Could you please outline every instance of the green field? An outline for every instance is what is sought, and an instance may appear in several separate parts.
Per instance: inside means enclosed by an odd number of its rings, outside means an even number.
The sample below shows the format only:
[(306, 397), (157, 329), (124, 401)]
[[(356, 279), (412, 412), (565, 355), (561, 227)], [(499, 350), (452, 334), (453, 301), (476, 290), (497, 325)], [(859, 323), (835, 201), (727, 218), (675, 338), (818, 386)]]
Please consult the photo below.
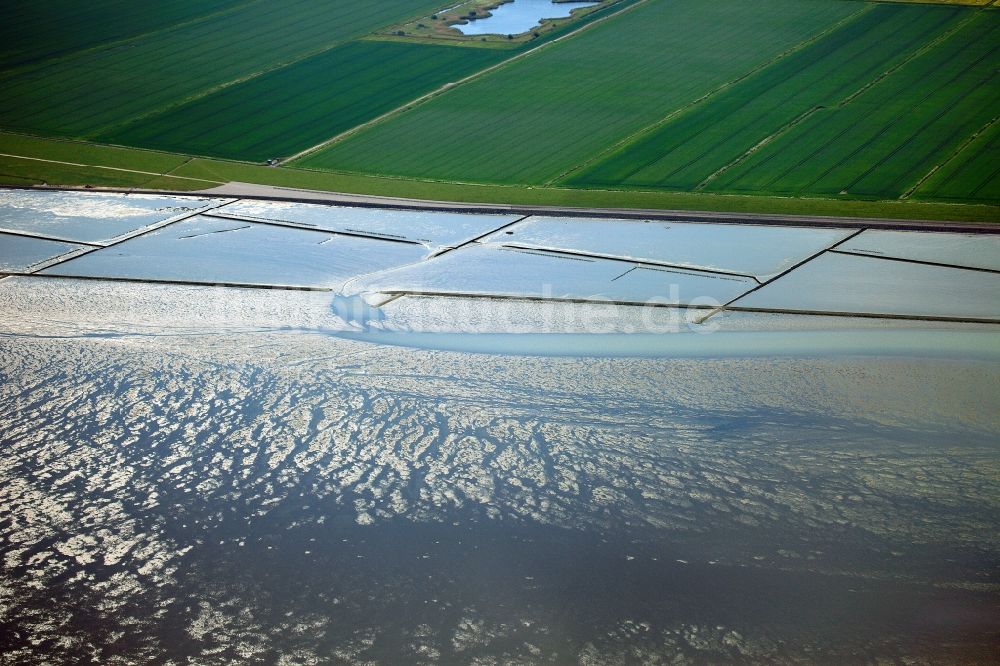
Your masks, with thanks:
[(353, 42), (149, 118), (97, 138), (111, 143), (228, 158), (260, 161), (291, 155), (373, 118), (446, 83), (457, 80), (494, 63), (509, 55), (503, 50), (410, 44), (386, 41), (361, 41)]
[(214, 182), (191, 178), (167, 176), (146, 172), (121, 171), (115, 168), (100, 168), (87, 165), (48, 163), (29, 159), (0, 156), (0, 182), (9, 185), (33, 186), (43, 184), (51, 186), (70, 186), (85, 183), (90, 187), (160, 189), (184, 191), (195, 191), (213, 187), (219, 184)]
[[(847, 195), (893, 199), (904, 194), (936, 166), (948, 158), (967, 138), (991, 120), (1000, 104), (1000, 22), (996, 14), (980, 12), (949, 38), (915, 58), (850, 101), (820, 111), (714, 181), (708, 188), (719, 191), (761, 192), (783, 194)], [(968, 195), (989, 197), (992, 191), (988, 188)]]
[[(618, 186), (694, 190), (746, 153), (785, 128), (820, 108), (834, 106), (872, 82), (873, 78), (895, 66), (964, 17), (963, 11), (945, 7), (881, 5), (813, 44), (733, 86), (637, 140), (615, 154), (568, 179), (569, 184), (584, 186)], [(727, 172), (712, 184), (729, 181)]]
[(738, 0), (651, 0), (566, 40), (551, 45), (303, 160), (308, 167), (459, 181), (536, 184), (555, 177), (613, 143), (789, 49), (864, 7), (856, 2), (771, 0), (749, 3)]
[[(11, 0), (0, 11), (0, 184), (78, 185), (197, 190), (236, 180), (289, 187), (484, 203), (568, 205), (982, 220), (1000, 220), (1000, 12), (996, 7), (848, 0), (623, 0), (532, 39), (435, 44), (385, 33), (451, 6), (439, 0), (285, 0), (165, 0), (153, 9), (132, 1)], [(280, 167), (255, 166), (270, 158), (283, 159)]]
[(0, 127), (62, 136), (93, 137), (147, 115), (252, 75), (290, 63), (391, 22), (435, 6), (430, 0), (381, 0), (377, 2), (332, 2), (320, 0), (285, 0), (280, 3), (256, 1), (243, 4), (233, 10), (120, 43), (43, 62), (0, 75), (0, 85), (5, 93), (0, 100)]
[(158, 30), (202, 17), (243, 4), (248, 4), (248, 0), (157, 0), (155, 12), (146, 5), (129, 0), (103, 0), (99, 2), (82, 2), (75, 0), (7, 0), (0, 9), (0, 68), (13, 67)]
[(989, 127), (964, 147), (961, 151), (927, 179), (914, 193), (914, 198), (967, 201), (1000, 201), (1000, 124), (995, 117)]

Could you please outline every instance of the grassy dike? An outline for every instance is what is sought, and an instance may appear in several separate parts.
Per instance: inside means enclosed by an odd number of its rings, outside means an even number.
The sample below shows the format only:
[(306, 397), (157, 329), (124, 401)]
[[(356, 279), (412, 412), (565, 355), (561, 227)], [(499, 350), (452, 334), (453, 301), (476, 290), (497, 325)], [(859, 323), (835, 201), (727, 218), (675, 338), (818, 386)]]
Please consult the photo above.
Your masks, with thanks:
[(547, 205), (602, 208), (627, 208), (810, 215), (989, 222), (1000, 222), (1000, 207), (974, 204), (931, 203), (914, 201), (854, 201), (834, 199), (719, 195), (703, 193), (652, 192), (485, 185), (392, 178), (316, 171), (287, 167), (268, 167), (238, 162), (191, 157), (177, 154), (100, 145), (84, 142), (50, 139), (0, 132), (0, 184), (14, 186), (87, 186), (182, 191), (198, 191), (232, 181), (334, 192), (445, 201), (525, 205)]

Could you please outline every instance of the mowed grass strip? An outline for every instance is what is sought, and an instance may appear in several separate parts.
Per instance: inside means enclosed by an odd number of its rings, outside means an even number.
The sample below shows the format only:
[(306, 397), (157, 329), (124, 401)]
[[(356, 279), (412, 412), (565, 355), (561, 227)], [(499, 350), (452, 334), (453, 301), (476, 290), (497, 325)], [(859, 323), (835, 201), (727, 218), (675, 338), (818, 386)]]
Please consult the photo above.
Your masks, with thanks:
[(0, 98), (0, 127), (63, 136), (88, 137), (226, 83), (287, 63), (437, 4), (426, 0), (381, 0), (377, 2), (358, 2), (319, 0), (284, 0), (280, 3), (257, 0), (230, 12), (102, 49), (83, 52), (77, 56), (19, 70), (0, 79), (5, 94)]
[(0, 8), (0, 69), (24, 64), (117, 40), (159, 30), (249, 2), (251, 0), (156, 0), (156, 11), (151, 11), (148, 5), (130, 0), (92, 0), (84, 3), (79, 0), (6, 0)]
[(78, 141), (28, 136), (12, 133), (0, 132), (0, 153), (24, 157), (32, 157), (53, 162), (69, 162), (101, 167), (109, 167), (160, 173), (172, 171), (191, 159), (183, 155), (98, 145)]
[(864, 86), (967, 15), (963, 10), (945, 7), (880, 5), (829, 35), (718, 94), (604, 160), (567, 180), (571, 185), (656, 188), (691, 191), (788, 124), (819, 107), (836, 104)]
[[(917, 57), (845, 104), (819, 112), (714, 181), (709, 190), (782, 194), (837, 195), (877, 198), (899, 197), (957, 150), (971, 135), (995, 117), (1000, 106), (1000, 22), (994, 12), (977, 12), (974, 18), (941, 43)], [(965, 171), (959, 182), (975, 175)], [(988, 186), (978, 192), (992, 192)]]
[(763, 0), (751, 4), (740, 0), (652, 0), (444, 94), (303, 159), (302, 165), (316, 168), (462, 181), (529, 184), (544, 182), (718, 86), (741, 75), (862, 8), (858, 3), (837, 1)]
[(99, 136), (100, 140), (112, 143), (227, 158), (256, 161), (291, 155), (369, 120), (442, 85), (464, 77), (509, 55), (508, 51), (413, 44), (387, 41), (356, 41), (331, 50), (139, 122), (122, 130)]
[[(98, 185), (183, 190), (209, 188), (221, 182), (236, 181), (285, 187), (445, 201), (527, 206), (532, 205), (640, 208), (782, 214), (827, 215), (841, 217), (873, 217), (1000, 222), (1000, 206), (963, 203), (941, 203), (912, 200), (877, 201), (784, 197), (742, 196), (661, 191), (582, 190), (578, 189), (452, 183), (272, 167), (225, 160), (186, 157), (133, 148), (119, 148), (64, 140), (36, 138), (0, 132), (0, 153), (11, 153), (22, 157), (0, 161), (0, 184), (19, 186), (44, 182), (72, 185)], [(59, 161), (75, 162), (88, 165), (82, 168), (68, 167)], [(99, 169), (89, 165), (107, 165), (131, 171)], [(164, 176), (150, 176), (139, 172), (170, 173)]]
[(959, 154), (946, 163), (920, 186), (914, 194), (914, 198), (944, 200), (1000, 202), (1000, 122), (994, 121), (990, 127), (966, 146)]
[(64, 164), (39, 161), (0, 155), (0, 183), (8, 185), (27, 185), (113, 187), (119, 188), (130, 187), (149, 189), (161, 188), (179, 191), (192, 191), (210, 188), (219, 185), (213, 182), (144, 173), (140, 173), (76, 164)]

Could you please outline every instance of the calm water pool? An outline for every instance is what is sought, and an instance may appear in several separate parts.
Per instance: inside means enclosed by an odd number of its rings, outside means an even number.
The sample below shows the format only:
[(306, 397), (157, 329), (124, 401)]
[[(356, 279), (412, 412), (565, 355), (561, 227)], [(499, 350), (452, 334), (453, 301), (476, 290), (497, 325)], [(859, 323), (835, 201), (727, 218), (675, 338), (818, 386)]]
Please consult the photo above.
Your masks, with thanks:
[(569, 17), (573, 9), (598, 4), (593, 2), (552, 2), (552, 0), (515, 0), (491, 10), (491, 17), (471, 21), (467, 24), (454, 26), (465, 35), (500, 34), (518, 34), (526, 32), (541, 23), (541, 19)]

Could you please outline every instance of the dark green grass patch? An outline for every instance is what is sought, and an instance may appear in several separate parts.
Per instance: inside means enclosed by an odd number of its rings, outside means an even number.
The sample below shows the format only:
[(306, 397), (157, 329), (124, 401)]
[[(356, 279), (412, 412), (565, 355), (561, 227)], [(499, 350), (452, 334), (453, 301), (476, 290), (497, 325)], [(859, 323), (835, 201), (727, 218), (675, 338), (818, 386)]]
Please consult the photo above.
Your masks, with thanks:
[(260, 160), (291, 155), (369, 120), (442, 85), (464, 77), (509, 55), (506, 51), (375, 41), (353, 42), (158, 115), (140, 121), (124, 129), (99, 138), (114, 143), (243, 160)]
[(570, 184), (586, 186), (623, 186), (693, 190), (778, 131), (819, 107), (833, 105), (854, 93), (953, 25), (965, 12), (951, 8), (880, 5), (818, 41), (720, 93), (571, 179)]
[(87, 137), (102, 133), (142, 116), (208, 92), (221, 85), (292, 62), (436, 4), (428, 0), (381, 0), (377, 2), (331, 2), (327, 0), (284, 0), (280, 2), (252, 2), (224, 14), (99, 49), (0, 75), (0, 128), (66, 136)]
[(988, 129), (971, 142), (957, 155), (945, 164), (921, 185), (914, 194), (914, 198), (968, 201), (1000, 202), (1000, 122), (995, 121)]
[(191, 191), (215, 187), (216, 183), (191, 179), (180, 178), (83, 165), (72, 165), (0, 156), (0, 183), (10, 185), (89, 186), (100, 187), (134, 187), (148, 189), (156, 189), (160, 188), (181, 191)]
[[(993, 12), (979, 12), (961, 30), (914, 59), (849, 102), (817, 113), (713, 182), (710, 189), (724, 191), (785, 194), (841, 195), (876, 198), (897, 197), (907, 192), (996, 115), (1000, 104), (1000, 22)], [(973, 174), (965, 172), (951, 188), (971, 187)], [(972, 187), (978, 197), (993, 191), (988, 182), (980, 189)]]
[(252, 0), (156, 0), (154, 12), (147, 3), (125, 0), (6, 0), (0, 7), (0, 69), (25, 64), (145, 33), (161, 30), (183, 22), (187, 22), (243, 4), (247, 4)]
[(831, 1), (767, 0), (751, 3), (740, 0), (650, 0), (565, 40), (553, 44), (306, 158), (302, 164), (317, 168), (462, 181), (535, 184), (545, 182), (710, 90), (747, 72), (862, 8), (859, 3)]
[(158, 173), (164, 173), (177, 168), (190, 158), (182, 155), (105, 146), (76, 141), (36, 137), (0, 132), (0, 153), (24, 157), (34, 157), (56, 162), (80, 163), (87, 165), (119, 168)]

